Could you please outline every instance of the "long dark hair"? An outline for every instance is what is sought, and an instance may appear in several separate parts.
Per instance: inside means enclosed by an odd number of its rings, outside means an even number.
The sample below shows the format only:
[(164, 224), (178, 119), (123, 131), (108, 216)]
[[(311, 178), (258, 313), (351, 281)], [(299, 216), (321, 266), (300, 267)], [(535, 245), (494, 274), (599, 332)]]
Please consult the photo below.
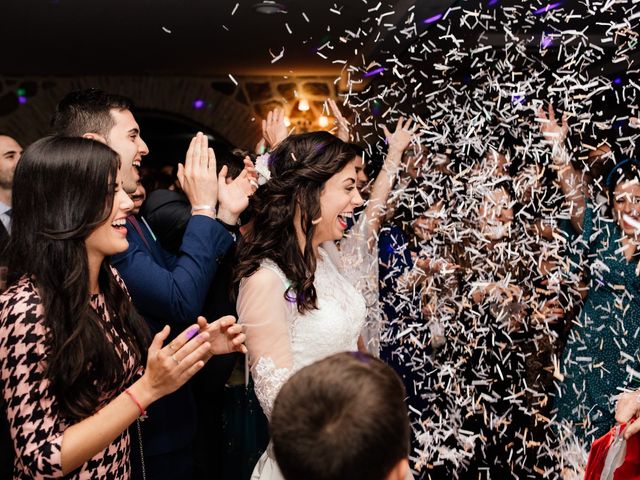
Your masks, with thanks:
[[(303, 313), (317, 307), (317, 295), (313, 284), (316, 267), (316, 259), (312, 243), (315, 227), (312, 221), (321, 216), (320, 196), (326, 182), (355, 158), (355, 152), (345, 143), (327, 132), (314, 132), (289, 136), (269, 156), (271, 179), (251, 197), (250, 205), (253, 213), (253, 225), (240, 241), (238, 249), (238, 264), (234, 274), (234, 285), (238, 284), (242, 278), (250, 276), (258, 269), (262, 259), (272, 259), (292, 283), (285, 293), (285, 298), (295, 298), (299, 312)], [(295, 228), (295, 216), (297, 211), (300, 215), (302, 232), (305, 238), (305, 249), (301, 251)]]
[[(12, 234), (8, 247), (10, 272), (17, 277), (29, 276), (35, 283), (44, 309), (44, 323), (48, 330), (47, 343), (48, 358), (45, 372), (62, 414), (70, 420), (77, 421), (94, 413), (104, 392), (121, 386), (124, 379), (124, 370), (113, 343), (106, 335), (102, 318), (90, 307), (89, 273), (85, 240), (89, 234), (108, 219), (112, 208), (115, 191), (115, 181), (120, 162), (117, 154), (105, 145), (85, 138), (47, 137), (32, 144), (24, 153), (16, 168), (13, 186), (12, 207)], [(127, 345), (138, 363), (144, 360), (148, 338), (146, 327), (134, 311), (128, 297), (104, 261), (99, 274), (99, 285), (114, 327)]]

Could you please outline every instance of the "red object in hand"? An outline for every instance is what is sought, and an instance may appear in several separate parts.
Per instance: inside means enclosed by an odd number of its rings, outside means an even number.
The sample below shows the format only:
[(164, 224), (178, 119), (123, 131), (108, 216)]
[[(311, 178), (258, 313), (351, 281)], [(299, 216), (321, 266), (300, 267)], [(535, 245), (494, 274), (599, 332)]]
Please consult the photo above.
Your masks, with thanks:
[[(600, 480), (610, 448), (616, 437), (617, 425), (607, 433), (593, 442), (589, 455), (588, 462), (586, 468), (584, 480)], [(613, 476), (613, 480), (640, 480), (640, 439), (638, 435), (633, 435), (626, 443), (626, 450), (624, 460), (621, 466), (616, 469)], [(627, 424), (620, 425), (620, 434), (621, 434)]]

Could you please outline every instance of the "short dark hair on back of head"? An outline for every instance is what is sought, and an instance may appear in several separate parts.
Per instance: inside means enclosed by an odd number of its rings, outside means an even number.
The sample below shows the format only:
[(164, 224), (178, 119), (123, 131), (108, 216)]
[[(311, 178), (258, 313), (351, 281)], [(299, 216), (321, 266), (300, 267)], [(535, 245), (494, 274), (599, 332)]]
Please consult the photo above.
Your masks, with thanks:
[(214, 146), (214, 152), (216, 159), (217, 172), (219, 173), (223, 166), (227, 166), (227, 177), (233, 179), (237, 178), (244, 169), (244, 156), (234, 150), (221, 146)]
[(124, 110), (133, 110), (133, 102), (125, 96), (110, 94), (98, 89), (92, 88), (68, 93), (58, 104), (52, 122), (55, 133), (60, 135), (77, 137), (89, 133), (99, 134), (107, 138), (114, 125), (114, 120), (110, 113), (111, 109)]
[(400, 461), (408, 456), (410, 435), (403, 384), (395, 372), (383, 362), (367, 354), (357, 352), (336, 354), (300, 370), (284, 385), (275, 401), (270, 426), (276, 460), (286, 480), (383, 480)]

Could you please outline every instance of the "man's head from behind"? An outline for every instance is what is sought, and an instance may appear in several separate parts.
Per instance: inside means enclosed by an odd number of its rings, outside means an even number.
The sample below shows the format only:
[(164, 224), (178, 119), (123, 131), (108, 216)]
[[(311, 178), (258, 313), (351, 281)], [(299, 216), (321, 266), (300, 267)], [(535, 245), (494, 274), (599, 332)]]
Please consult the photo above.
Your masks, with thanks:
[(132, 101), (123, 96), (111, 94), (95, 89), (90, 89), (79, 91), (71, 92), (62, 99), (57, 106), (53, 121), (53, 126), (57, 134), (65, 136), (84, 137), (100, 141), (108, 145), (119, 154), (122, 164), (122, 174), (125, 192), (131, 193), (135, 191), (139, 177), (138, 170), (142, 157), (148, 153), (148, 148), (140, 136), (140, 129), (131, 111), (133, 107)]
[(281, 390), (275, 402), (270, 427), (276, 460), (286, 480), (404, 480), (408, 468), (409, 430), (407, 412), (404, 402), (405, 392), (402, 382), (392, 369), (381, 361), (369, 355), (360, 353), (340, 353), (304, 368), (291, 377)]

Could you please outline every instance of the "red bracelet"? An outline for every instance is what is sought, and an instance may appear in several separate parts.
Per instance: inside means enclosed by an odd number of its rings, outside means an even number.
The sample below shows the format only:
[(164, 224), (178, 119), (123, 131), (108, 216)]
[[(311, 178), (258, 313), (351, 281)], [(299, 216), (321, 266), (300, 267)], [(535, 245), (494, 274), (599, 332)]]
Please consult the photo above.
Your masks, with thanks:
[(144, 421), (147, 417), (147, 413), (144, 409), (140, 403), (136, 398), (130, 391), (129, 388), (125, 389), (125, 393), (129, 396), (139, 409), (140, 413), (140, 419)]

